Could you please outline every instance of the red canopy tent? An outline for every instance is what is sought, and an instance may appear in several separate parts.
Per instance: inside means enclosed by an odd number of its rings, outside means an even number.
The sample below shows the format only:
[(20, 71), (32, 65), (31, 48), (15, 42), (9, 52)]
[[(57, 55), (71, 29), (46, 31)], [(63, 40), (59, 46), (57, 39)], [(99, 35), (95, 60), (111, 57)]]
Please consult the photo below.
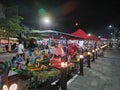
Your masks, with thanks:
[(72, 35), (79, 37), (83, 39), (88, 39), (88, 36), (82, 29), (78, 29), (78, 30), (72, 33)]
[(100, 39), (95, 35), (92, 35), (88, 38), (91, 40), (95, 40), (96, 41)]

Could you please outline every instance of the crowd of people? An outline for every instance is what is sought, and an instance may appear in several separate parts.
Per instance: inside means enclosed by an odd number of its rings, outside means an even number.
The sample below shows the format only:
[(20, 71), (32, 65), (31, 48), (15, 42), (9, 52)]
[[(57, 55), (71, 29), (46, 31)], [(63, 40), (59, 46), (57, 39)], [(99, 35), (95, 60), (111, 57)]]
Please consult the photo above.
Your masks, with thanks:
[[(29, 42), (28, 46), (26, 47), (28, 48), (25, 48), (23, 42), (21, 41), (19, 41), (19, 44), (17, 46), (17, 54), (16, 52), (17, 58), (19, 57), (24, 58), (20, 60), (25, 60), (26, 63), (36, 64), (37, 62), (37, 61), (46, 59), (47, 58), (58, 57), (62, 57), (66, 56), (69, 60), (70, 61), (72, 59), (76, 59), (76, 56), (79, 54), (83, 54), (85, 55), (87, 51), (88, 51), (97, 47), (100, 47), (102, 44), (99, 42), (90, 42), (81, 40), (76, 42), (67, 41), (67, 43), (60, 43), (60, 41), (54, 42), (54, 41), (50, 43), (49, 44), (49, 39), (46, 43), (46, 45), (44, 42), (40, 43), (38, 43), (36, 39), (31, 39)], [(102, 49), (101, 49), (98, 54), (99, 54), (99, 56), (103, 55), (103, 53)], [(47, 63), (50, 63), (50, 61), (47, 61)]]

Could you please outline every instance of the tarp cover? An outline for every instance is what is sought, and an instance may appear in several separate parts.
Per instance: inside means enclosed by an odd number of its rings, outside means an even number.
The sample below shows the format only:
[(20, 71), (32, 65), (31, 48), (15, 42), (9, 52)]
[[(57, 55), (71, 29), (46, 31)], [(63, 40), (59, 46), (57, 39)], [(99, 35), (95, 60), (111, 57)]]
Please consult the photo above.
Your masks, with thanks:
[(88, 35), (81, 29), (78, 29), (78, 30), (72, 33), (72, 35), (85, 39), (88, 39)]
[(95, 40), (96, 41), (100, 39), (95, 35), (92, 35), (88, 38), (91, 40)]

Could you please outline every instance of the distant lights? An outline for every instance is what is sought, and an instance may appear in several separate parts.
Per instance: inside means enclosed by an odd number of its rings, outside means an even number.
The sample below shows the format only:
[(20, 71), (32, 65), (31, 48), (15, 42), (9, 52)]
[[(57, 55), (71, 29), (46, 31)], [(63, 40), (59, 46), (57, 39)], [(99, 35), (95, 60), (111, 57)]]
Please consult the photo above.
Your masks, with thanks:
[(79, 25), (77, 21), (75, 24), (75, 26), (78, 26)]
[(107, 47), (107, 45), (102, 46), (100, 47), (101, 49)]
[(107, 27), (111, 28), (114, 26), (110, 25)]

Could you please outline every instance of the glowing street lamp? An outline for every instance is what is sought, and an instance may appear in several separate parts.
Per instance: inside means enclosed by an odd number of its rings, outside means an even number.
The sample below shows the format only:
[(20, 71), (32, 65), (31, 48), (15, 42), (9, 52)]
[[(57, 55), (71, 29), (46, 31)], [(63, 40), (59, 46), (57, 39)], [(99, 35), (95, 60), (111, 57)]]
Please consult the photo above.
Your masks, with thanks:
[(111, 28), (114, 26), (110, 25), (107, 27)]
[(40, 24), (41, 28), (45, 28), (51, 26), (52, 24), (52, 20), (50, 16), (46, 15), (47, 16), (41, 16), (40, 20)]
[(113, 29), (113, 33), (111, 33), (113, 39), (115, 40), (116, 35), (115, 37), (116, 28), (115, 30), (116, 27), (113, 25), (109, 25), (108, 27), (109, 29)]
[(48, 17), (46, 17), (44, 21), (46, 23), (50, 23), (50, 21)]
[(61, 62), (61, 90), (67, 90), (67, 77), (66, 73), (67, 69), (67, 62)]
[(98, 55), (97, 53), (98, 49), (94, 50), (96, 51), (96, 60)]
[(83, 70), (83, 60), (84, 56), (82, 55), (80, 55), (80, 61), (79, 66), (80, 64), (80, 68), (79, 71), (80, 69), (80, 74), (78, 74), (83, 76), (84, 75)]
[(50, 17), (47, 16), (43, 18), (42, 21), (45, 25), (49, 25), (51, 22)]
[(88, 56), (87, 60), (88, 62), (88, 66), (86, 66), (90, 68), (91, 67), (90, 64), (90, 54), (92, 53), (88, 52), (87, 54), (88, 54), (87, 58)]
[(93, 58), (92, 62), (93, 61), (95, 61), (95, 56), (94, 58), (95, 54), (95, 50), (92, 50)]

